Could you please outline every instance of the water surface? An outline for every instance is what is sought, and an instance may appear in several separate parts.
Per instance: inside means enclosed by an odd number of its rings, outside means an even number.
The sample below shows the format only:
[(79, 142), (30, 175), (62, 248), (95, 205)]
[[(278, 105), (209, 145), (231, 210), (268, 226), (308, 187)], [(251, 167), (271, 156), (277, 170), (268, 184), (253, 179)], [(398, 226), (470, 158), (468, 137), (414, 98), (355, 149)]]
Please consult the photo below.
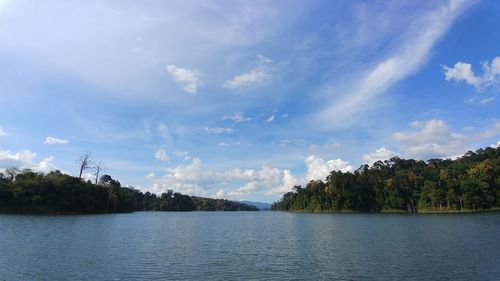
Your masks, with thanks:
[(276, 212), (198, 212), (186, 213), (164, 212), (146, 212), (145, 213), (69, 216), (46, 216), (0, 215), (0, 280), (254, 280), (500, 280), (500, 213), (441, 215), (373, 214), (304, 214)]

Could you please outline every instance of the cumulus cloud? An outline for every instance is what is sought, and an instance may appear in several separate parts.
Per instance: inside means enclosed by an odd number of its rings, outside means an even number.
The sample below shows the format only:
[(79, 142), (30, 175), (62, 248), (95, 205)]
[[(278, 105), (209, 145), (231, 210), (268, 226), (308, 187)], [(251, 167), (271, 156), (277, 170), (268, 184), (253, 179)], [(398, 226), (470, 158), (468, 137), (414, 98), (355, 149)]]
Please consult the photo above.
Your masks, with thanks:
[[(392, 134), (392, 138), (399, 146), (400, 155), (405, 158), (410, 158), (422, 160), (426, 160), (434, 158), (449, 158), (453, 159), (463, 155), (466, 151), (485, 145), (480, 143), (492, 141), (500, 135), (500, 120), (494, 120), (493, 124), (489, 127), (481, 129), (473, 127), (464, 127), (460, 133), (454, 132), (449, 129), (445, 121), (433, 119), (425, 121), (414, 121), (410, 123), (412, 130), (404, 132), (397, 132)], [(368, 160), (371, 153), (363, 156), (363, 160)], [(380, 154), (389, 154), (388, 151), (380, 151)]]
[(363, 154), (362, 158), (365, 164), (372, 165), (376, 162), (378, 161), (382, 161), (387, 160), (397, 155), (396, 153), (391, 151), (384, 147), (375, 150), (367, 154)]
[(210, 184), (214, 180), (211, 178), (212, 172), (208, 170), (202, 169), (202, 161), (198, 158), (193, 158), (191, 164), (177, 166), (173, 168), (169, 168), (165, 169), (165, 174), (156, 180), (153, 184), (152, 188), (154, 193), (160, 193), (165, 192), (170, 189), (185, 194), (200, 196), (207, 196), (207, 192), (203, 186)]
[(458, 61), (453, 67), (449, 67), (445, 65), (443, 67), (445, 74), (445, 79), (448, 81), (464, 82), (474, 87), (478, 91), (482, 91), (488, 88), (493, 88), (497, 90), (500, 83), (500, 57), (495, 57), (490, 64), (487, 60), (482, 62), (483, 75), (477, 75), (473, 72), (471, 64)]
[(44, 173), (49, 173), (47, 172), (53, 171), (57, 169), (53, 163), (54, 158), (53, 156), (49, 156), (41, 161), (33, 167), (32, 168), (33, 170)]
[(243, 199), (248, 195), (256, 193), (260, 193), (270, 195), (282, 194), (291, 190), (293, 186), (302, 183), (303, 180), (294, 176), (290, 170), (277, 168), (272, 166), (267, 162), (263, 162), (261, 169), (244, 169), (236, 168), (223, 171), (214, 171), (203, 166), (200, 158), (193, 158), (191, 163), (186, 165), (179, 165), (175, 167), (165, 169), (165, 175), (154, 178), (153, 188), (153, 192), (160, 193), (170, 189), (183, 193), (192, 195), (205, 196), (208, 194), (213, 194), (213, 191), (209, 192), (215, 184), (222, 184), (232, 186), (239, 183), (239, 187), (229, 192), (222, 193), (220, 187), (217, 192), (221, 197), (225, 196), (232, 199)]
[(243, 197), (257, 190), (257, 182), (249, 182), (244, 185), (229, 193), (228, 195), (233, 198), (237, 198), (238, 199)]
[(352, 172), (354, 171), (353, 167), (346, 161), (339, 159), (325, 161), (321, 158), (314, 155), (311, 155), (306, 158), (305, 162), (307, 167), (306, 181), (317, 180), (324, 180), (329, 175), (331, 171)]
[(7, 136), (8, 134), (4, 131), (2, 127), (0, 125), (0, 136)]
[(205, 131), (210, 134), (232, 134), (234, 131), (235, 130), (231, 128), (221, 127), (213, 127), (215, 128), (204, 127)]
[(445, 72), (445, 79), (448, 81), (452, 80), (459, 81), (467, 81), (465, 82), (471, 85), (478, 86), (480, 82), (479, 78), (475, 76), (471, 68), (471, 64), (469, 64), (461, 62), (457, 62), (453, 67), (449, 67), (445, 65), (444, 64), (443, 69)]
[(53, 163), (54, 157), (50, 156), (37, 163), (35, 159), (37, 155), (36, 153), (29, 150), (23, 150), (22, 152), (18, 152), (14, 153), (9, 150), (0, 150), (0, 169), (4, 169), (14, 167), (21, 169), (31, 169), (38, 172), (48, 173), (49, 172), (57, 169)]
[(223, 120), (231, 120), (237, 123), (242, 122), (244, 122), (252, 120), (253, 119), (249, 117), (245, 117), (243, 112), (237, 112), (231, 115), (226, 114), (223, 118)]
[(64, 139), (57, 138), (48, 136), (45, 140), (44, 143), (45, 144), (53, 145), (58, 144), (65, 144), (69, 143), (69, 141)]
[(159, 150), (155, 152), (154, 157), (155, 155), (155, 159), (162, 161), (169, 161), (170, 159), (167, 154), (165, 150), (163, 149), (159, 149)]
[[(312, 154), (304, 160), (307, 167), (307, 175), (298, 177), (291, 171), (287, 169), (281, 169), (273, 166), (270, 162), (264, 161), (259, 169), (246, 169), (236, 168), (219, 171), (215, 171), (209, 168), (203, 166), (201, 158), (193, 158), (191, 163), (170, 168), (165, 168), (165, 175), (153, 178), (153, 192), (159, 193), (164, 192), (169, 189), (190, 195), (207, 196), (207, 194), (212, 194), (219, 198), (223, 197), (235, 200), (245, 199), (256, 194), (261, 194), (269, 196), (280, 195), (285, 193), (291, 191), (294, 186), (303, 184), (311, 180), (325, 180), (331, 171), (353, 172), (353, 167), (347, 162), (340, 159), (330, 160), (326, 161)], [(231, 190), (227, 191), (220, 188), (220, 185), (228, 186)]]
[(451, 132), (448, 128), (447, 124), (443, 121), (434, 119), (425, 122), (419, 121), (412, 122), (412, 127), (418, 131), (406, 132), (395, 132), (392, 137), (400, 146), (405, 157), (420, 159), (425, 160), (432, 158), (444, 158), (459, 155), (465, 151), (465, 144), (467, 139), (465, 135)]
[(167, 172), (164, 178), (172, 179), (174, 180), (188, 182), (205, 182), (209, 177), (209, 173), (202, 170), (201, 165), (202, 161), (198, 158), (194, 158), (191, 164), (187, 165), (180, 165), (174, 168), (167, 168), (166, 171)]
[(169, 74), (173, 77), (175, 81), (183, 86), (183, 90), (191, 94), (196, 94), (198, 90), (198, 87), (201, 83), (198, 76), (195, 71), (184, 68), (178, 67), (174, 65), (167, 65), (166, 68)]
[(300, 184), (301, 180), (294, 176), (290, 170), (283, 170), (282, 173), (281, 181), (280, 185), (276, 186), (272, 188), (267, 192), (266, 191), (266, 195), (280, 195), (285, 193), (291, 191), (294, 186)]
[(33, 161), (35, 158), (37, 154), (36, 153), (29, 150), (24, 150), (21, 152), (12, 153), (10, 150), (0, 150), (0, 167), (5, 168), (13, 167), (17, 167), (24, 168), (32, 166)]
[(275, 120), (275, 116), (273, 115), (272, 115), (266, 119), (266, 123), (270, 123), (274, 121)]
[(247, 169), (241, 170), (240, 168), (236, 168), (234, 169), (228, 170), (221, 173), (219, 173), (218, 178), (219, 178), (225, 181), (238, 180), (250, 181), (255, 180), (258, 178), (258, 174), (255, 170), (251, 169)]
[(278, 195), (283, 194), (292, 190), (293, 186), (300, 184), (302, 181), (293, 175), (290, 170), (273, 167), (268, 162), (264, 162), (262, 167), (259, 171), (249, 170), (245, 170), (245, 172), (237, 176), (237, 178), (246, 179), (248, 182), (234, 191), (228, 193), (229, 197), (236, 199), (244, 199), (246, 195), (259, 191), (263, 192), (267, 195)]
[(223, 189), (219, 189), (216, 193), (214, 193), (212, 197), (218, 199), (223, 199), (225, 196), (225, 191)]
[(268, 76), (267, 70), (267, 66), (273, 61), (267, 58), (262, 55), (257, 55), (258, 61), (258, 65), (254, 69), (247, 73), (236, 75), (230, 80), (228, 80), (223, 83), (222, 87), (229, 89), (235, 89), (245, 87), (256, 84), (263, 83)]

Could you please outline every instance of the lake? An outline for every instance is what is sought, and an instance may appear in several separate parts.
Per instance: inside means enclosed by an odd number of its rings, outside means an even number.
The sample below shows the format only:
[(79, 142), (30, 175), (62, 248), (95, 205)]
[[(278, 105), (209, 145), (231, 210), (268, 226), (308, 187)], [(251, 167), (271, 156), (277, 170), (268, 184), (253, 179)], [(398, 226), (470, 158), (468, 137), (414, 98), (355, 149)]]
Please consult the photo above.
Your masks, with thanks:
[(60, 216), (0, 215), (0, 280), (296, 280), (500, 280), (500, 213), (455, 214), (450, 215), (370, 214), (316, 214), (273, 212), (140, 212), (127, 214)]

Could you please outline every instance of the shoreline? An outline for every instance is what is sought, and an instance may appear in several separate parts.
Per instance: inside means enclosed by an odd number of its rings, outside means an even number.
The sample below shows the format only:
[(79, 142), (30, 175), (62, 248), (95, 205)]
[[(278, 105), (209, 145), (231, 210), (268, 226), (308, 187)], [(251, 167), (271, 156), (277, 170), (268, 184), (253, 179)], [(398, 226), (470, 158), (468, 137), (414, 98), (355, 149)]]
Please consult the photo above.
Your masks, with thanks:
[(300, 213), (323, 214), (350, 214), (354, 213), (359, 214), (407, 214), (411, 215), (428, 214), (468, 214), (481, 213), (496, 212), (500, 212), (500, 207), (496, 207), (491, 209), (471, 210), (470, 209), (464, 210), (445, 210), (441, 211), (435, 210), (425, 210), (414, 213), (402, 210), (384, 210), (377, 212), (356, 211), (352, 210), (332, 211), (319, 211), (297, 210), (277, 210), (271, 212), (279, 212)]

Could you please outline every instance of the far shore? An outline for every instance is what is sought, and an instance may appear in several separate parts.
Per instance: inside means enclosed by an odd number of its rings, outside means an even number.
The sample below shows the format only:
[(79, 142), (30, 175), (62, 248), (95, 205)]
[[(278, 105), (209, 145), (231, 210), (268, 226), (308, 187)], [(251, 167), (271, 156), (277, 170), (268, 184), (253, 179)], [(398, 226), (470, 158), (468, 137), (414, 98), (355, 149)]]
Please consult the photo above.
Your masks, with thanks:
[(371, 214), (381, 214), (379, 213), (386, 214), (458, 214), (465, 213), (469, 214), (474, 213), (497, 212), (500, 212), (500, 208), (492, 208), (490, 209), (486, 209), (474, 210), (470, 209), (460, 210), (445, 210), (441, 211), (437, 210), (425, 210), (419, 211), (414, 213), (403, 210), (384, 210), (377, 212), (373, 212), (365, 211), (367, 212), (360, 211), (346, 210), (336, 211), (326, 210), (322, 211), (306, 210), (296, 210), (284, 211), (282, 212), (299, 213), (315, 213), (319, 214), (322, 213), (329, 214), (327, 213), (335, 214), (348, 213)]

